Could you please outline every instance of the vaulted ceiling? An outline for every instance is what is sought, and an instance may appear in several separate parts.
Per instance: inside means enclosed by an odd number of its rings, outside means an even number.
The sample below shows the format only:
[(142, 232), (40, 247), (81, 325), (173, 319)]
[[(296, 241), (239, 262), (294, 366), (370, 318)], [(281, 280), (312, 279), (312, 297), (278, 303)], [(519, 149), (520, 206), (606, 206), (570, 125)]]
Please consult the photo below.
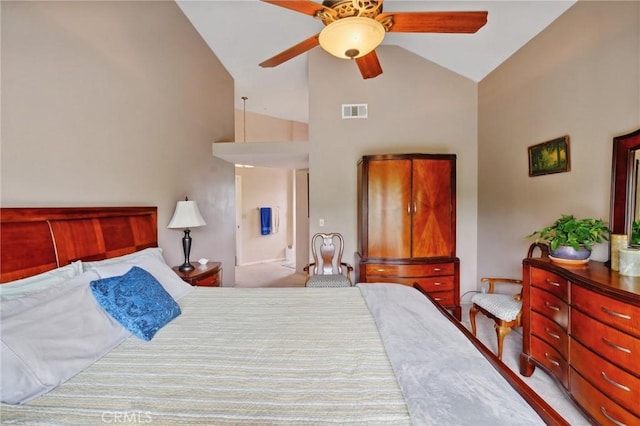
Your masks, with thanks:
[[(273, 68), (260, 68), (259, 63), (319, 32), (324, 26), (321, 21), (310, 16), (256, 0), (177, 0), (176, 2), (235, 80), (236, 108), (290, 120), (308, 122), (308, 101), (307, 52)], [(488, 10), (488, 23), (475, 34), (443, 34), (387, 33), (382, 44), (400, 46), (426, 59), (477, 82), (482, 79), (575, 3), (575, 0), (522, 0), (474, 1), (384, 0), (384, 11), (435, 11)], [(248, 98), (244, 103), (243, 96)]]

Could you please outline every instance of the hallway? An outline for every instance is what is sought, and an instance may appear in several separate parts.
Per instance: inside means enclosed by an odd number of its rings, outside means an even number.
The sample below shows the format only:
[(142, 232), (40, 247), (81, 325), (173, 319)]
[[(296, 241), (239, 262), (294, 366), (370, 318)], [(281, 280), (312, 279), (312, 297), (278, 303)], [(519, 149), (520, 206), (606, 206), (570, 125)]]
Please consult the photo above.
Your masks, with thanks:
[(236, 278), (234, 287), (248, 288), (253, 287), (304, 287), (305, 279), (305, 274), (301, 273), (296, 273), (295, 269), (284, 265), (284, 262), (266, 262), (242, 266), (236, 266), (235, 273)]

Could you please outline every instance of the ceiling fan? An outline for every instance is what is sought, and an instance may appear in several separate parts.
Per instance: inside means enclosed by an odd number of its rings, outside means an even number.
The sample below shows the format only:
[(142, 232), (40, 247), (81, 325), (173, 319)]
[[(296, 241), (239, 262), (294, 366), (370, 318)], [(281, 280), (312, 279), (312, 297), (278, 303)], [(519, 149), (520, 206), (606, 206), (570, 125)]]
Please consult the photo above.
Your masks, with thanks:
[(431, 33), (475, 33), (486, 24), (488, 11), (412, 12), (382, 12), (383, 0), (326, 0), (321, 4), (308, 0), (261, 0), (264, 2), (305, 14), (321, 20), (326, 26), (321, 32), (266, 60), (258, 65), (262, 67), (275, 67), (319, 45), (329, 53), (340, 58), (354, 59), (364, 79), (373, 78), (381, 74), (382, 69), (374, 49), (383, 41), (385, 32)]

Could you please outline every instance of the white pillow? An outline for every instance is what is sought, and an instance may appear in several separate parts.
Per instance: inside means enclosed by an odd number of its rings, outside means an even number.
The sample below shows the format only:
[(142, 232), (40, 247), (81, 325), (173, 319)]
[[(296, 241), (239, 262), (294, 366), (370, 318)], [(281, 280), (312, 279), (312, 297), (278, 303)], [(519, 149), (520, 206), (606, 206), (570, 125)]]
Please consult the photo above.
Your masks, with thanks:
[(44, 290), (54, 285), (61, 283), (81, 274), (83, 271), (82, 261), (76, 261), (68, 265), (30, 277), (5, 283), (0, 286), (0, 297), (3, 301), (21, 297), (28, 294)]
[(158, 247), (153, 247), (151, 248), (143, 249), (143, 250), (128, 254), (98, 261), (87, 261), (83, 262), (82, 266), (84, 272), (91, 270), (95, 267), (108, 265), (115, 264), (125, 261), (133, 260), (141, 256), (152, 254), (164, 261), (162, 254), (162, 249)]
[(2, 300), (0, 318), (1, 343), (0, 352), (1, 359), (0, 398), (3, 403), (22, 404), (53, 389), (89, 366), (113, 349), (131, 334), (101, 308), (94, 298), (89, 286), (90, 281), (98, 279), (97, 272), (87, 272), (50, 288), (9, 300)]
[(96, 272), (101, 279), (116, 276), (121, 276), (127, 273), (132, 267), (137, 266), (149, 272), (163, 287), (172, 297), (173, 299), (177, 301), (195, 289), (192, 286), (181, 279), (177, 275), (166, 263), (161, 254), (160, 249), (154, 250), (147, 251), (147, 252), (134, 257), (127, 257), (117, 262), (111, 262), (104, 264), (93, 266), (91, 270)]

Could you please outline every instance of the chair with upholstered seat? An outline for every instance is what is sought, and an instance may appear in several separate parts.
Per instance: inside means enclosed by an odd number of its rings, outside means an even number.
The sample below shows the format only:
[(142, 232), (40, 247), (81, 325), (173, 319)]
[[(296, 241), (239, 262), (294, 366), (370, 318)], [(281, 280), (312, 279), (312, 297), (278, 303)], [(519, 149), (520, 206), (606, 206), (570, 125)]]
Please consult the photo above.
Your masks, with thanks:
[(342, 256), (344, 248), (344, 243), (342, 235), (338, 233), (317, 233), (312, 238), (311, 244), (312, 248), (313, 262), (303, 267), (307, 275), (305, 283), (306, 287), (348, 287), (352, 286), (350, 275), (353, 270), (352, 266), (342, 261)]
[[(497, 356), (502, 361), (503, 344), (505, 336), (515, 327), (521, 326), (522, 304), (522, 280), (509, 278), (491, 278), (481, 278), (481, 283), (488, 283), (488, 288), (486, 293), (479, 293), (474, 295), (471, 301), (472, 305), (469, 312), (469, 316), (473, 335), (476, 335), (476, 314), (479, 312), (490, 318), (495, 322), (494, 326), (497, 337)], [(518, 285), (520, 288), (518, 293), (514, 294), (503, 294), (495, 293), (496, 284)], [(529, 247), (527, 257), (532, 257), (533, 253), (536, 248), (540, 249), (542, 257), (548, 257), (549, 249), (545, 244), (535, 243)]]

